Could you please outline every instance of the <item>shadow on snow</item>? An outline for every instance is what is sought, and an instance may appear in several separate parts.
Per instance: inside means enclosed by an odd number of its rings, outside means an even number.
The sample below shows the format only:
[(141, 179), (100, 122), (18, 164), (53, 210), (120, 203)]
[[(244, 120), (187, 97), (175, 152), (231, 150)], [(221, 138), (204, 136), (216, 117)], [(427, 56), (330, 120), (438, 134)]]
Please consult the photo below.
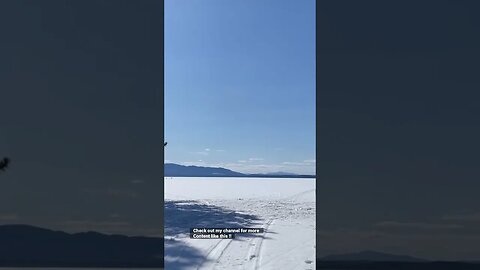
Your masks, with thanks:
[[(200, 265), (206, 261), (205, 255), (199, 250), (193, 247), (186, 245), (183, 241), (172, 238), (176, 236), (185, 237), (189, 237), (190, 228), (230, 228), (253, 227), (261, 226), (263, 224), (262, 219), (254, 215), (236, 212), (229, 209), (192, 200), (176, 200), (174, 201), (165, 201), (164, 207), (165, 233), (165, 269), (185, 269)], [(240, 234), (232, 241), (242, 241), (247, 238), (254, 237), (259, 237), (266, 238), (265, 236), (253, 234)], [(195, 240), (199, 242), (204, 240)]]

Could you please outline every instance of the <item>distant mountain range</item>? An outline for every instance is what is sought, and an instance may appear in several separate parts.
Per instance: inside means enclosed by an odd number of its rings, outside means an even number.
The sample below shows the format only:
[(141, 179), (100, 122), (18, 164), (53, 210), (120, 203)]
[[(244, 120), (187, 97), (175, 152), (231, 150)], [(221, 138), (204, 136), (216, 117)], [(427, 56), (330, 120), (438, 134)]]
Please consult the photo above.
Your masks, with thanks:
[(373, 251), (362, 251), (360, 252), (354, 253), (330, 255), (322, 258), (317, 259), (316, 269), (335, 270), (378, 270), (393, 269), (412, 270), (465, 270), (480, 270), (480, 264), (477, 262), (469, 261), (431, 261), (403, 255), (396, 255)]
[(315, 178), (315, 175), (301, 175), (292, 173), (284, 172), (276, 172), (264, 174), (246, 174), (219, 167), (210, 167), (190, 166), (186, 166), (177, 164), (169, 163), (164, 164), (164, 176), (167, 177), (254, 177), (277, 178)]
[(342, 254), (330, 255), (319, 259), (322, 261), (360, 261), (381, 262), (427, 262), (427, 260), (422, 259), (404, 255), (396, 255), (385, 253), (373, 251), (363, 251), (355, 253)]
[(1, 225), (0, 230), (0, 267), (163, 267), (163, 238), (143, 237), (131, 237), (119, 235), (109, 235), (93, 232), (77, 233), (73, 234), (45, 229), (27, 225)]

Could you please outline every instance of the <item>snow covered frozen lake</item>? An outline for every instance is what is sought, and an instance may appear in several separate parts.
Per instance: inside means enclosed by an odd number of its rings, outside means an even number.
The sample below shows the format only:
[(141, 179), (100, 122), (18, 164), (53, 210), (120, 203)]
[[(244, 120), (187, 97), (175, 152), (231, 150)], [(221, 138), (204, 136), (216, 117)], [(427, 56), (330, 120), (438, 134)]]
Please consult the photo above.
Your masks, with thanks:
[[(242, 269), (246, 270), (295, 269), (315, 269), (315, 179), (283, 178), (245, 178), (165, 177), (165, 270), (204, 269)], [(237, 234), (235, 239), (190, 239), (189, 230), (194, 227), (231, 228), (247, 227), (252, 228), (264, 228), (266, 232), (259, 234)]]

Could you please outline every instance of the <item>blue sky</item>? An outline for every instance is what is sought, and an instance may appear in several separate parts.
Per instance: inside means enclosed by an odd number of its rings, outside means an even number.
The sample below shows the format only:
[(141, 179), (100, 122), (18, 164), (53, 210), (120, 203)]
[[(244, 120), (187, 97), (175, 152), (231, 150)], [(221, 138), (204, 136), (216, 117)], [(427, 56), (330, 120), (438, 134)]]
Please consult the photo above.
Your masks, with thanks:
[(285, 171), (299, 173), (315, 173), (315, 0), (290, 1), (266, 0), (166, 0), (165, 5), (165, 137), (169, 144), (165, 153), (165, 161), (188, 165), (219, 166), (247, 173)]

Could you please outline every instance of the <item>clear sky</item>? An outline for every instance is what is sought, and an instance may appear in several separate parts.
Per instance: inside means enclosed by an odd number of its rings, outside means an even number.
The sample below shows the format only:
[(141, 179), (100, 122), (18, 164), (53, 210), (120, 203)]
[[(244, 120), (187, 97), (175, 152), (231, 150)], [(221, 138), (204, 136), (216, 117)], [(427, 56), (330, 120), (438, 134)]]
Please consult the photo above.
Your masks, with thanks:
[(189, 165), (220, 166), (246, 173), (282, 171), (315, 174), (315, 1), (244, 0), (240, 1), (210, 0), (165, 0), (165, 137), (169, 144), (166, 149), (165, 162)]

